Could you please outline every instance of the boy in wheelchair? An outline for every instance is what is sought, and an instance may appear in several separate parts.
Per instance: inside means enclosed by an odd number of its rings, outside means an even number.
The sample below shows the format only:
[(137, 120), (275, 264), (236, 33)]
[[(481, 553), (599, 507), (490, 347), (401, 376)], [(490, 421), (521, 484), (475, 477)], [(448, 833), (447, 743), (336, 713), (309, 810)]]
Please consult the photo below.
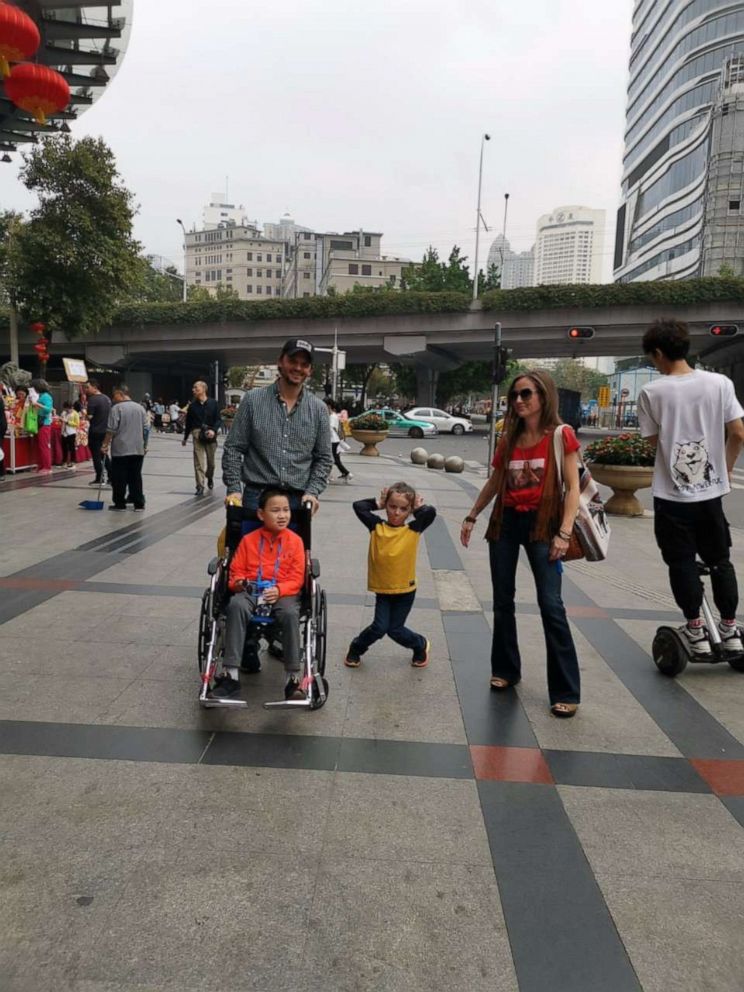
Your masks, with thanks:
[(280, 627), (286, 676), (285, 699), (300, 700), (306, 698), (301, 683), (300, 596), (305, 580), (305, 552), (302, 538), (288, 527), (291, 517), (288, 494), (280, 489), (267, 487), (259, 498), (257, 514), (262, 526), (243, 537), (230, 562), (228, 588), (232, 595), (227, 608), (223, 671), (216, 679), (209, 697), (216, 699), (234, 699), (239, 693), (238, 670), (240, 666), (249, 625), (257, 617), (265, 617), (270, 613)]

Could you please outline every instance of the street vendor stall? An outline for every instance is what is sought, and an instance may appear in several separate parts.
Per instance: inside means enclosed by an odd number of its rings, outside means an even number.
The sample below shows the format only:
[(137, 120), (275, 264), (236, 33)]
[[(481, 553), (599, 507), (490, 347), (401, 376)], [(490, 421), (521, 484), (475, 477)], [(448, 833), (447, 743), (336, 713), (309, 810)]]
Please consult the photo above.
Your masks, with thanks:
[(29, 407), (26, 402), (27, 392), (19, 389), (17, 394), (10, 394), (4, 398), (8, 431), (2, 443), (5, 461), (6, 471), (13, 473), (20, 471), (35, 469), (37, 465), (36, 438), (34, 433), (27, 430), (27, 426), (32, 427), (31, 423), (26, 424), (26, 415)]

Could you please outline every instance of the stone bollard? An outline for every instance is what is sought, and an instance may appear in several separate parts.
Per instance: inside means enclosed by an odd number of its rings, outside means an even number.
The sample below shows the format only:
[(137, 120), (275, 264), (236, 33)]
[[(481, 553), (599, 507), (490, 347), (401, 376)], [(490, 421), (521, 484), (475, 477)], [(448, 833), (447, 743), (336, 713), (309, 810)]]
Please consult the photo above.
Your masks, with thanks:
[(450, 456), (445, 459), (444, 464), (445, 471), (451, 473), (461, 473), (464, 469), (464, 460), (458, 456)]
[(410, 455), (412, 463), (419, 465), (424, 465), (427, 463), (428, 453), (423, 447), (417, 447), (411, 450)]
[(445, 460), (443, 455), (439, 454), (433, 454), (428, 457), (426, 464), (429, 469), (443, 470), (445, 465)]

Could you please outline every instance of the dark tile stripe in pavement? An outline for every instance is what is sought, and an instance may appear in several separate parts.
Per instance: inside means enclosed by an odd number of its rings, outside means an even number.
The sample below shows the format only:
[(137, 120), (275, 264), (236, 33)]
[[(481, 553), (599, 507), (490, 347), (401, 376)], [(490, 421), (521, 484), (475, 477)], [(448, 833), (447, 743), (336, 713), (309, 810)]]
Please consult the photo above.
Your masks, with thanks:
[(744, 827), (744, 797), (732, 797), (723, 797), (721, 800), (723, 804), (742, 827)]
[(525, 783), (480, 781), (478, 789), (505, 918), (520, 992), (544, 992), (548, 989), (581, 992), (641, 992), (641, 987), (577, 836), (555, 788)]
[[(93, 725), (28, 721), (0, 721), (0, 753), (8, 754), (171, 763), (198, 763), (242, 767), (248, 766), (401, 775), (419, 777), (582, 786), (607, 789), (663, 791), (691, 794), (710, 794), (713, 789), (686, 759), (650, 756), (513, 748), (374, 739), (159, 728), (97, 724)], [(744, 816), (744, 785), (737, 762), (723, 762), (717, 770), (718, 779), (731, 775), (730, 794), (720, 798), (734, 812), (740, 805)]]
[[(116, 552), (116, 545), (120, 538), (125, 542), (137, 541), (136, 550), (140, 550), (174, 534), (182, 528), (213, 511), (214, 505), (198, 504), (179, 513), (177, 507), (154, 515), (150, 520), (127, 527), (123, 536), (120, 531), (108, 534), (11, 574), (8, 579), (19, 578), (38, 579), (41, 585), (52, 580), (66, 580), (71, 576), (96, 575), (122, 560)], [(48, 588), (42, 589), (18, 589), (4, 590), (0, 602), (0, 625), (58, 595), (62, 588)]]
[(463, 570), (462, 562), (444, 521), (439, 515), (424, 533), (430, 565), (433, 570)]

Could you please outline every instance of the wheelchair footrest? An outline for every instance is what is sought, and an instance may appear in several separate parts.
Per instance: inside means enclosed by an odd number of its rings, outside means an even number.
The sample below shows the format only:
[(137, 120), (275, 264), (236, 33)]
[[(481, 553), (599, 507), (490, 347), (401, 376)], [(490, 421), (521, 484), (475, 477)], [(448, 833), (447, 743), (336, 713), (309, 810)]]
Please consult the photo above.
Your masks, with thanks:
[(300, 700), (284, 700), (264, 702), (263, 709), (286, 708), (312, 709), (312, 702), (310, 698)]
[(204, 708), (230, 708), (234, 709), (243, 708), (247, 708), (247, 701), (240, 699), (218, 699), (206, 697), (202, 699), (200, 696), (199, 703)]

